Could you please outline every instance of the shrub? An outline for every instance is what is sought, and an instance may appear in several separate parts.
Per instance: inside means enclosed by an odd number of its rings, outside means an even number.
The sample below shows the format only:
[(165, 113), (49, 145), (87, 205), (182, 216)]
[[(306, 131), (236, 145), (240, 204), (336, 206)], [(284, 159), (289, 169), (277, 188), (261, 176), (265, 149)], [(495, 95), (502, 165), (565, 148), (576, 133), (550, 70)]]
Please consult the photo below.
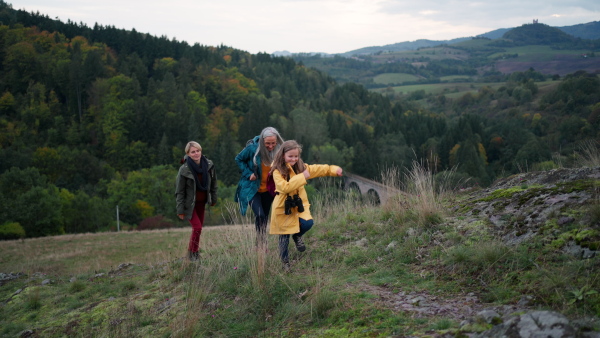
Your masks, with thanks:
[(0, 240), (10, 240), (23, 238), (27, 235), (24, 229), (18, 222), (8, 222), (0, 225)]
[(142, 220), (138, 226), (136, 230), (150, 230), (159, 229), (172, 228), (176, 226), (173, 223), (165, 218), (165, 217), (161, 215), (156, 215), (158, 216), (149, 217)]

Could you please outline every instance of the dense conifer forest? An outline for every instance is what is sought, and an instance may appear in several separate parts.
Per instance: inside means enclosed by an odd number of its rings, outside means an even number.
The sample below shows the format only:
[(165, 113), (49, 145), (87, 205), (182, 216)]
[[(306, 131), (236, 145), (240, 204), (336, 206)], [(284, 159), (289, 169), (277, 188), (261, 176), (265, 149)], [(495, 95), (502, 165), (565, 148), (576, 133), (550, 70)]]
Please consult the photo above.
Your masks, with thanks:
[[(296, 139), (304, 146), (303, 157), (307, 163), (336, 163), (349, 172), (377, 180), (385, 168), (409, 166), (412, 161), (426, 161), (436, 172), (453, 169), (456, 180), (466, 184), (488, 186), (495, 179), (519, 172), (568, 164), (582, 142), (600, 139), (600, 81), (597, 75), (582, 71), (562, 77), (560, 82), (541, 93), (536, 82), (547, 77), (533, 70), (515, 73), (502, 79), (506, 83), (497, 89), (486, 88), (453, 100), (440, 95), (422, 102), (411, 100), (394, 100), (351, 82), (337, 83), (332, 77), (293, 59), (262, 54), (252, 54), (227, 46), (204, 46), (112, 27), (54, 20), (43, 14), (13, 9), (11, 5), (0, 0), (0, 238), (29, 237), (116, 229), (115, 209), (118, 204), (123, 228), (146, 229), (175, 224), (174, 180), (187, 140), (200, 141), (205, 155), (216, 163), (220, 200), (207, 222), (217, 225), (225, 221), (225, 201), (231, 201), (239, 175), (234, 159), (245, 143), (267, 125), (277, 127), (285, 139)], [(459, 62), (430, 72), (450, 73), (465, 71)]]

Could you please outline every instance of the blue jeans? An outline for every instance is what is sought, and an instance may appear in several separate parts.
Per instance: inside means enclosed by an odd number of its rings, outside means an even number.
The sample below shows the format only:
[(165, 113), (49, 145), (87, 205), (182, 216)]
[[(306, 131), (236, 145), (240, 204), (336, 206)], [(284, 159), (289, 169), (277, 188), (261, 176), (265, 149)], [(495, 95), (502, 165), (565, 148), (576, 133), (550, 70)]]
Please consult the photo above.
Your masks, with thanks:
[[(289, 250), (288, 250), (290, 235), (286, 234), (287, 235), (279, 235), (279, 252), (281, 260), (285, 263), (289, 262)], [(301, 218), (299, 219), (300, 227), (300, 232), (292, 236), (296, 237), (300, 237), (304, 235), (308, 231), (313, 227), (314, 221), (312, 220), (305, 220)]]
[(257, 233), (257, 244), (266, 241), (266, 232), (270, 210), (275, 196), (271, 196), (269, 192), (257, 192), (251, 200), (249, 204), (253, 211), (255, 215), (255, 226)]

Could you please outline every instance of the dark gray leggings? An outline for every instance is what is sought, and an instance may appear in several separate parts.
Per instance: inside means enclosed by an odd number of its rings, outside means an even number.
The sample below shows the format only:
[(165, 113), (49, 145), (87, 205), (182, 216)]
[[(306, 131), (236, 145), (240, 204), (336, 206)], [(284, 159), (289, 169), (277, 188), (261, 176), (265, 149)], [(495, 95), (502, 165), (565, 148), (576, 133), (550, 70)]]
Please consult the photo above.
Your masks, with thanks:
[[(279, 252), (281, 260), (285, 263), (289, 262), (289, 252), (288, 248), (289, 244), (290, 236), (291, 235), (288, 234), (284, 235), (279, 235)], [(301, 237), (308, 231), (313, 227), (314, 221), (312, 220), (305, 220), (301, 218), (299, 219), (300, 227), (300, 232), (293, 236)]]

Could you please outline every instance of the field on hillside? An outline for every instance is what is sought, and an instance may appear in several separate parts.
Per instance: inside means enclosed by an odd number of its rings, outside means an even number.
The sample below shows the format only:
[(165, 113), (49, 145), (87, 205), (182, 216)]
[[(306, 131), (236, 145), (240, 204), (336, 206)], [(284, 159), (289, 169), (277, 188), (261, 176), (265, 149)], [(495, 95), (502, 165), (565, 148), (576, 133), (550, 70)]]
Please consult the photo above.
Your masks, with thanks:
[(507, 54), (511, 55), (516, 54), (518, 55), (517, 59), (522, 62), (539, 62), (556, 60), (556, 57), (560, 55), (571, 55), (580, 56), (586, 53), (586, 51), (580, 50), (560, 50), (553, 48), (550, 46), (532, 45), (534, 46), (525, 46), (505, 48), (505, 51), (493, 54), (488, 57), (490, 59), (497, 59)]
[[(456, 82), (454, 83), (446, 83), (424, 84), (400, 86), (391, 87), (397, 94), (408, 95), (414, 92), (421, 90), (425, 91), (426, 94), (435, 94), (433, 95), (442, 94), (457, 94), (469, 92), (476, 92), (480, 87), (489, 86), (496, 89), (505, 84), (501, 83), (468, 83)], [(386, 89), (377, 89), (376, 91), (382, 92)]]
[(383, 73), (385, 74), (380, 74), (374, 77), (373, 81), (378, 84), (400, 84), (405, 82), (409, 82), (418, 81), (420, 78), (417, 76), (411, 74), (399, 73)]
[[(452, 82), (448, 83), (444, 83), (424, 84), (412, 85), (396, 86), (385, 88), (374, 89), (372, 90), (384, 94), (391, 89), (397, 94), (404, 95), (409, 95), (414, 92), (422, 90), (427, 94), (437, 95), (442, 94), (449, 98), (457, 98), (469, 92), (474, 94), (478, 92), (480, 88), (487, 86), (495, 90), (507, 84), (502, 82), (485, 83), (469, 82)], [(536, 82), (541, 94), (542, 93), (548, 90), (545, 88), (553, 88), (561, 81), (546, 81), (542, 82)]]
[(471, 79), (471, 77), (467, 75), (451, 75), (449, 76), (444, 76), (440, 77), (440, 81), (443, 82), (451, 82), (459, 80), (463, 80), (466, 81), (470, 79)]
[(371, 56), (372, 62), (378, 64), (378, 63), (393, 62), (399, 60), (417, 60), (427, 58), (430, 60), (442, 60), (446, 59), (465, 60), (469, 58), (469, 54), (468, 52), (445, 46), (426, 48), (418, 50), (411, 50), (376, 54)]

